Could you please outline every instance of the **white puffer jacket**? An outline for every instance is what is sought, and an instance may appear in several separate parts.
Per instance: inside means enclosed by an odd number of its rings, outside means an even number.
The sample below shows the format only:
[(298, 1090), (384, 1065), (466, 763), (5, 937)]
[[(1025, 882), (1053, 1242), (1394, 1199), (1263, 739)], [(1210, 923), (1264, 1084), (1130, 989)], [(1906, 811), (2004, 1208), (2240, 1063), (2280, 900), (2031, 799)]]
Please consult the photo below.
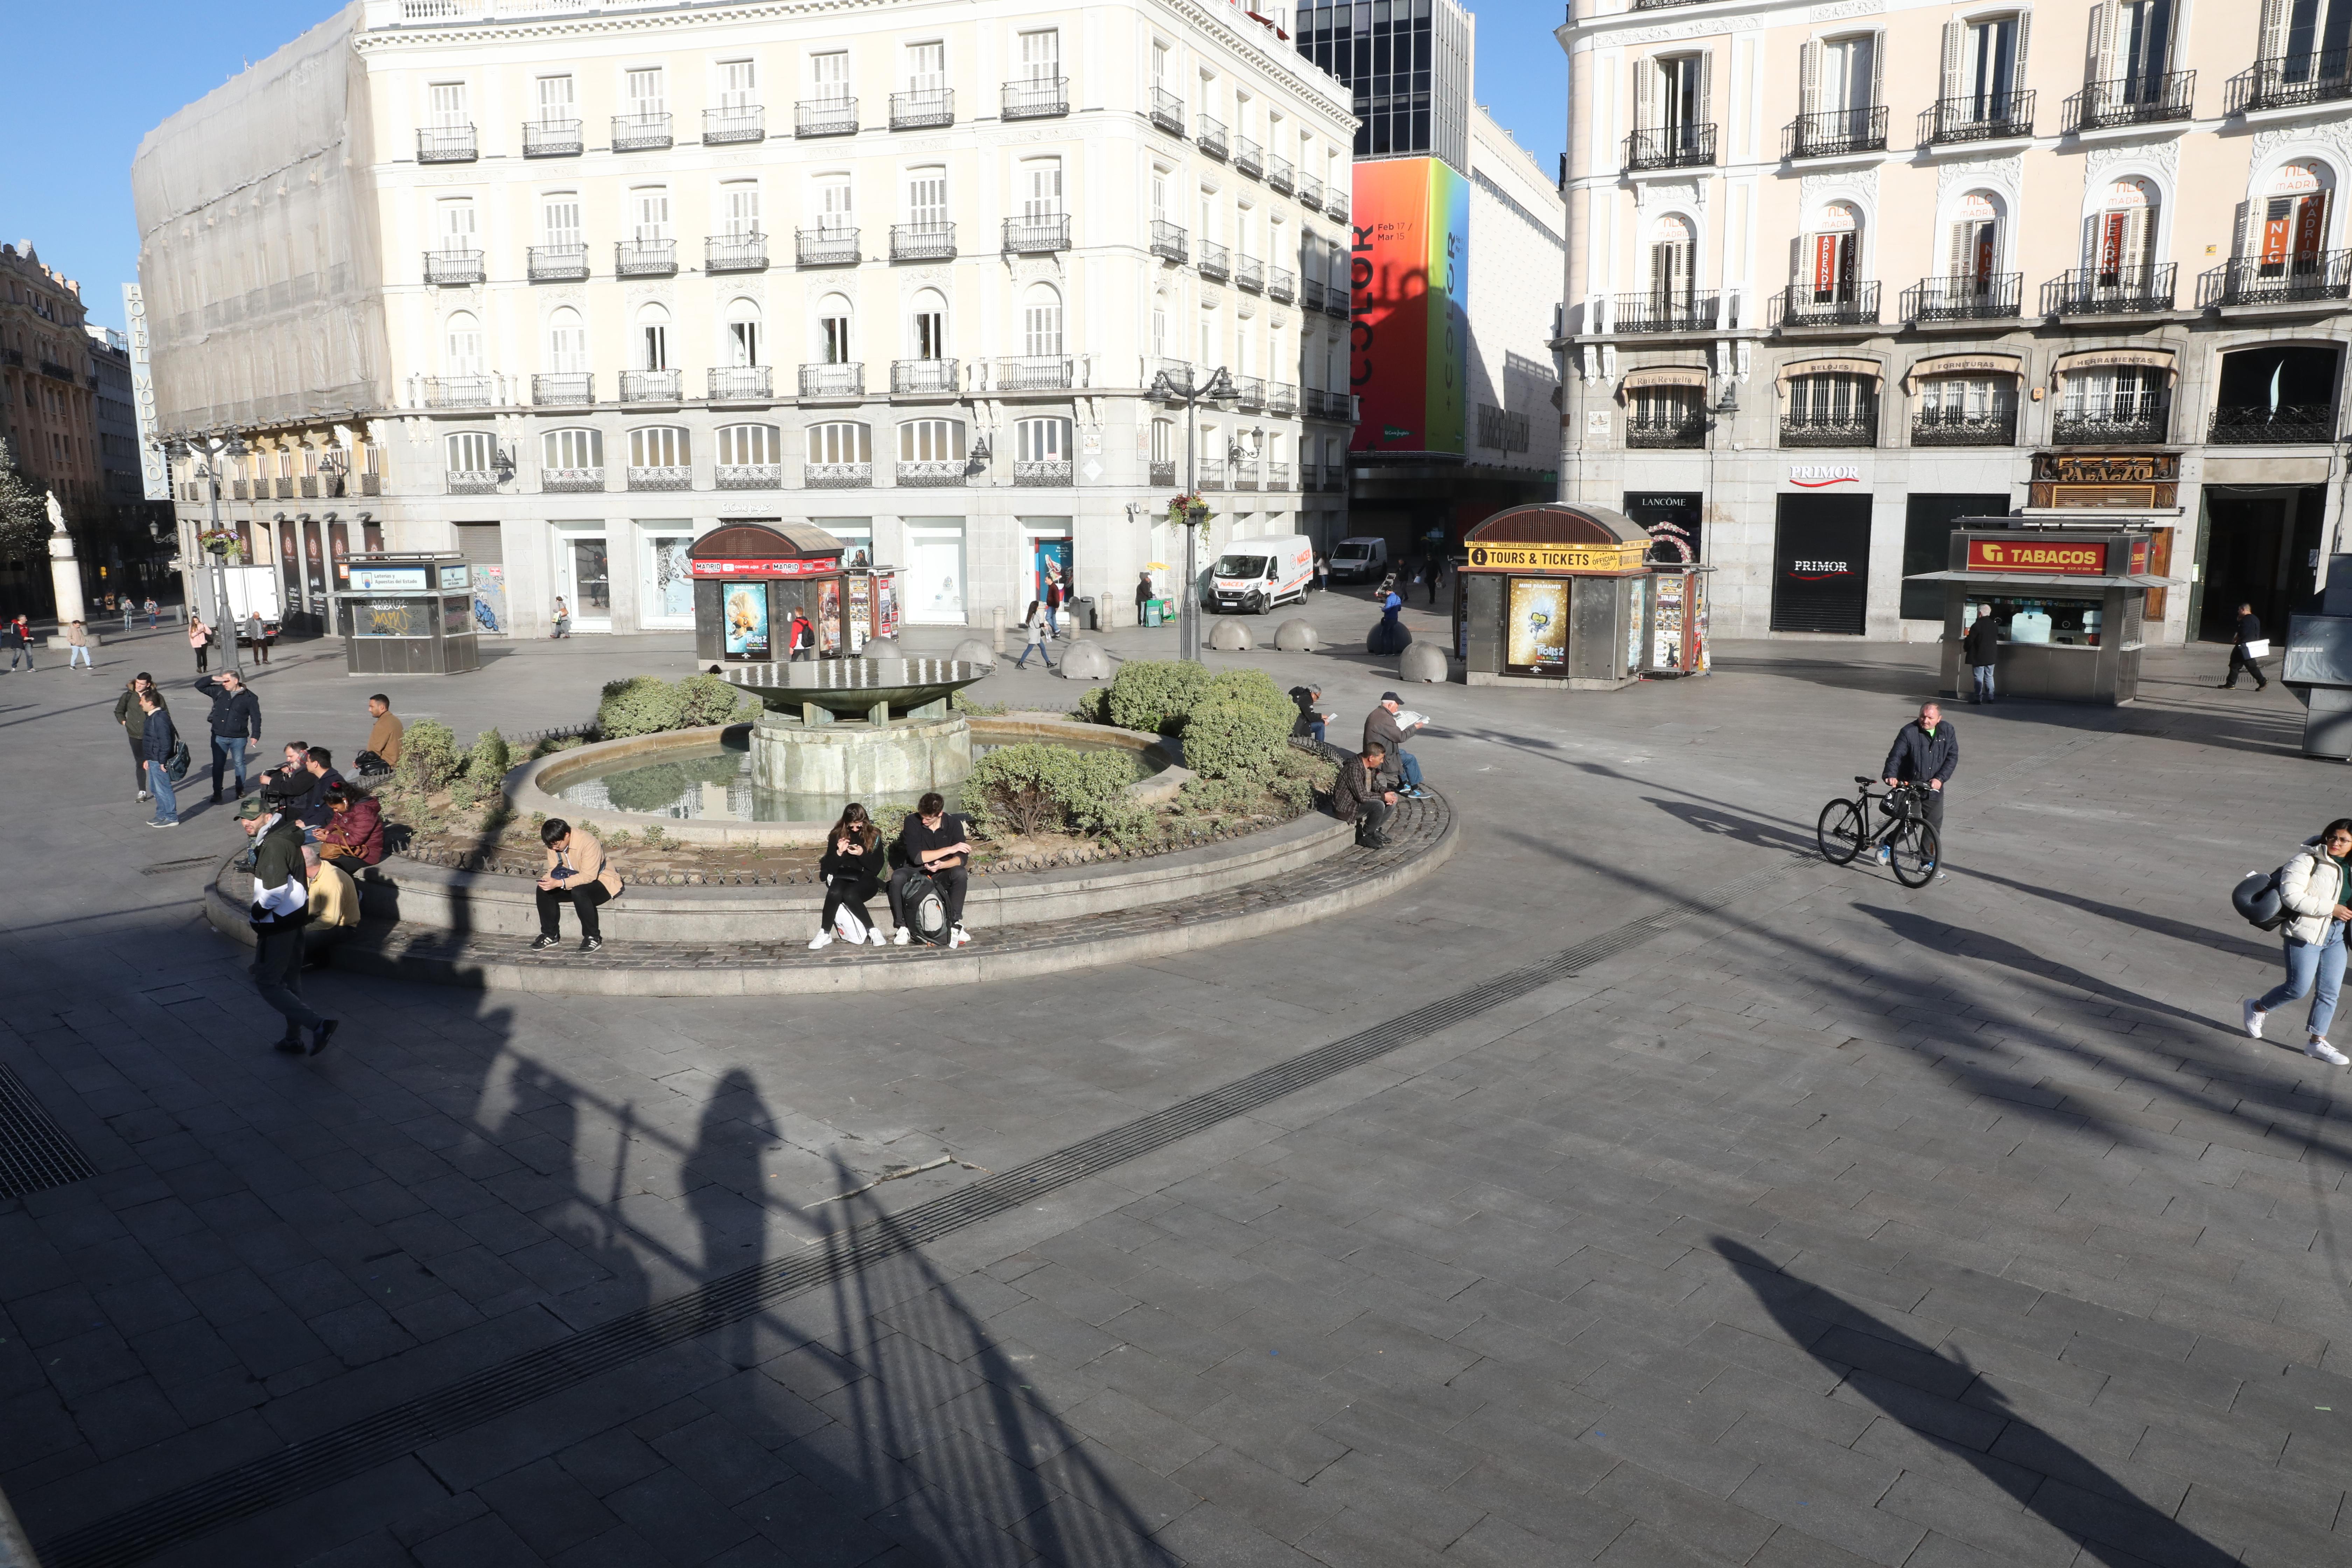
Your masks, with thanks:
[(2280, 880), (2282, 903), (2291, 917), (2280, 930), (2284, 937), (2312, 944), (2323, 941), (2335, 907), (2345, 901), (2343, 868), (2314, 842), (2304, 845), (2284, 866)]

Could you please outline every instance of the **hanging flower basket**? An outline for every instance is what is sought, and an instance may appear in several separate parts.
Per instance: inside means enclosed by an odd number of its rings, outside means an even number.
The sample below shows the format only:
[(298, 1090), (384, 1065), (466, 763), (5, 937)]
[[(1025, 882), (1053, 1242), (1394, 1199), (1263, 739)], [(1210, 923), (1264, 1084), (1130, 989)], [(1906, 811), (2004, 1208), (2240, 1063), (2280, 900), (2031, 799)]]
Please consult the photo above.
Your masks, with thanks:
[(243, 550), (241, 538), (233, 529), (202, 530), (197, 535), (200, 549), (207, 552), (220, 554), (226, 562), (241, 563)]
[(1183, 526), (1204, 525), (1216, 515), (1208, 509), (1204, 497), (1195, 494), (1176, 496), (1170, 503), (1167, 519), (1170, 523)]

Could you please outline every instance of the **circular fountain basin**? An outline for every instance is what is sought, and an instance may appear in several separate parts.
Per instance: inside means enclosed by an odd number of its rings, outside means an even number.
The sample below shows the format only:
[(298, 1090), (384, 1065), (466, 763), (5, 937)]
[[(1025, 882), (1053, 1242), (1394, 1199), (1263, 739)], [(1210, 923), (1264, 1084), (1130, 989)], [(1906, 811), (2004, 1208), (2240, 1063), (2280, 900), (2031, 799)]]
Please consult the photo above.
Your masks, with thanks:
[(845, 659), (720, 666), (720, 677), (760, 696), (773, 713), (800, 711), (804, 720), (824, 716), (873, 720), (898, 717), (945, 717), (947, 700), (954, 691), (987, 677), (988, 667), (973, 663), (938, 658)]

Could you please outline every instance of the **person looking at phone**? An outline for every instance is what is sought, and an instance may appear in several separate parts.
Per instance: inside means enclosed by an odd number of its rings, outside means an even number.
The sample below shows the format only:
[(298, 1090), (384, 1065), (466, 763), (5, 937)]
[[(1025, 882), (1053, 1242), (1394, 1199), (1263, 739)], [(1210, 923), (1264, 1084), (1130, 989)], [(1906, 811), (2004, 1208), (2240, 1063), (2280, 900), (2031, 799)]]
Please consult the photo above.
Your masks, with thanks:
[(961, 923), (969, 879), (968, 863), (972, 851), (966, 817), (946, 812), (943, 795), (934, 791), (921, 795), (915, 813), (906, 818), (892, 855), (897, 868), (886, 890), (896, 930), (892, 941), (895, 945), (908, 945), (912, 938), (907, 910), (916, 881), (929, 877), (940, 891), (951, 933), (949, 947), (961, 947), (971, 940)]

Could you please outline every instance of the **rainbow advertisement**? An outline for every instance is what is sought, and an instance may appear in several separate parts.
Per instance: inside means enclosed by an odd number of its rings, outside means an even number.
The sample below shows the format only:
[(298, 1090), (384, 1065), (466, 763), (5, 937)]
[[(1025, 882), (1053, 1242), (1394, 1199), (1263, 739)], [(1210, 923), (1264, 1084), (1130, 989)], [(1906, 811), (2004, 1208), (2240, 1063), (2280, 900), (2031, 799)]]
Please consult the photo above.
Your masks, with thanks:
[(1352, 170), (1350, 389), (1362, 400), (1351, 449), (1360, 452), (1426, 452), (1466, 456), (1465, 404), (1468, 181), (1440, 160), (1426, 158), (1359, 163)]

